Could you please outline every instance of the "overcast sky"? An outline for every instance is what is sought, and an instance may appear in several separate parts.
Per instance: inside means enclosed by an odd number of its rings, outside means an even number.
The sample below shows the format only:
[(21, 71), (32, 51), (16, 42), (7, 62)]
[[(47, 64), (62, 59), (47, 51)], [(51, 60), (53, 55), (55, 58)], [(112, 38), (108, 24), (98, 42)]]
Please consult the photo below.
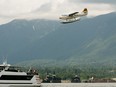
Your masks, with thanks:
[(6, 23), (15, 19), (44, 19), (42, 18), (47, 19), (58, 20), (59, 16), (65, 14), (71, 13), (77, 11), (81, 12), (83, 9), (84, 8), (88, 8), (89, 12), (88, 17), (91, 17), (112, 12), (115, 11), (116, 7), (116, 0), (0, 0), (0, 24)]

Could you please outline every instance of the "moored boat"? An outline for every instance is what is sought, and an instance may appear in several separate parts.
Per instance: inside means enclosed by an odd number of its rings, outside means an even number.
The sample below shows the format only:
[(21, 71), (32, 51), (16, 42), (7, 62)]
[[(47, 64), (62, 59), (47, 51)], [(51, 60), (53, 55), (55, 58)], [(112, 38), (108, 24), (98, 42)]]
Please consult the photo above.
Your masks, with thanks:
[(20, 68), (15, 66), (11, 66), (10, 64), (7, 64), (7, 62), (2, 62), (4, 63), (0, 65), (0, 87), (40, 87), (40, 82), (39, 75), (38, 74), (34, 72), (30, 72), (26, 73), (26, 72), (20, 70)]

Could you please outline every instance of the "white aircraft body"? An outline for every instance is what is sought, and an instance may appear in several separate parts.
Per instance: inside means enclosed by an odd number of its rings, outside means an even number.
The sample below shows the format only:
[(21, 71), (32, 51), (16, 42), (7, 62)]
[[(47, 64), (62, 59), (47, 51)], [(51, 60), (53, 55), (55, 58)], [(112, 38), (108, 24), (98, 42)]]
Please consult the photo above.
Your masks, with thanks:
[(88, 13), (88, 12), (87, 8), (84, 8), (84, 9), (81, 13), (77, 12), (72, 13), (68, 15), (63, 15), (60, 17), (58, 18), (61, 19), (61, 23), (66, 24), (67, 23), (71, 23), (77, 21), (79, 21), (80, 20), (82, 16), (86, 16)]

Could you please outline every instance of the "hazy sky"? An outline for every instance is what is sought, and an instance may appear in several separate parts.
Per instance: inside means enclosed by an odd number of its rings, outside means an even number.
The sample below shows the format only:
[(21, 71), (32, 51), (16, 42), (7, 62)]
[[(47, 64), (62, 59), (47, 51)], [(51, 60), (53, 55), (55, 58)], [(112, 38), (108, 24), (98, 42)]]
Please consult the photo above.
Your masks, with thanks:
[(0, 24), (6, 23), (14, 19), (40, 19), (38, 18), (44, 19), (42, 18), (47, 19), (58, 20), (59, 16), (63, 14), (66, 14), (71, 13), (76, 11), (80, 11), (79, 12), (83, 10), (83, 8), (88, 8), (89, 12), (88, 17), (96, 16), (99, 15), (109, 13), (115, 11), (116, 7), (116, 0), (0, 0)]

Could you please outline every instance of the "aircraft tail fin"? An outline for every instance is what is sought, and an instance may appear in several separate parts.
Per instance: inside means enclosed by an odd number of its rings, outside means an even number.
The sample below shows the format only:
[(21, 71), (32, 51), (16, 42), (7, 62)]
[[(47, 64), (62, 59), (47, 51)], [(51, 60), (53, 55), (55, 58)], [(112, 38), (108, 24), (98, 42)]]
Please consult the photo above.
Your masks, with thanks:
[(84, 8), (83, 12), (87, 14), (88, 13), (88, 9), (86, 8)]

